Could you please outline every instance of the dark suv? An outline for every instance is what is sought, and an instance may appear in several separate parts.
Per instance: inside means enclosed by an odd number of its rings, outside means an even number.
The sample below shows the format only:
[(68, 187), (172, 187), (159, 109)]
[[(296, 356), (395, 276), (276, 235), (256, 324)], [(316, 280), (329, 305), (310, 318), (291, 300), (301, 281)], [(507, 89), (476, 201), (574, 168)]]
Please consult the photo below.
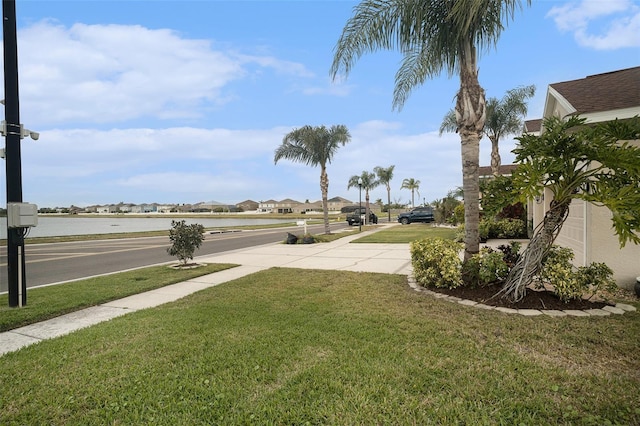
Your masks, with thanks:
[[(363, 216), (367, 213), (365, 208), (356, 208), (353, 212), (347, 215), (346, 218), (347, 223), (351, 226), (355, 224), (360, 224), (361, 218)], [(378, 220), (377, 216), (372, 212), (370, 211), (369, 219), (368, 224), (377, 224)]]
[(434, 221), (433, 209), (430, 207), (417, 207), (412, 210), (408, 212), (400, 213), (397, 219), (400, 223), (404, 225), (409, 224), (414, 222), (418, 222), (429, 223)]

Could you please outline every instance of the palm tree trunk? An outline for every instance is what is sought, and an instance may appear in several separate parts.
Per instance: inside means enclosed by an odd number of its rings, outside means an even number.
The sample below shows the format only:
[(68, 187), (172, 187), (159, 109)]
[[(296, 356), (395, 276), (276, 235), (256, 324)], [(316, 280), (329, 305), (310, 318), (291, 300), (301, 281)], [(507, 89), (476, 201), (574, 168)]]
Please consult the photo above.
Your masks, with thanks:
[(364, 222), (368, 224), (369, 223), (370, 211), (370, 202), (369, 191), (368, 188), (365, 192), (365, 220)]
[(461, 140), (461, 148), (465, 218), (464, 259), (466, 261), (479, 252), (479, 143), (485, 120), (485, 93), (479, 83), (476, 62), (475, 47), (469, 43), (462, 54), (460, 74), (461, 86), (457, 95), (455, 111)]
[(494, 137), (490, 137), (491, 145), (492, 145), (491, 152), (491, 164), (492, 174), (495, 176), (500, 176), (501, 156), (500, 158), (499, 149), (498, 138)]
[(329, 222), (328, 211), (328, 191), (329, 183), (328, 176), (326, 172), (326, 167), (321, 166), (321, 172), (320, 183), (322, 198), (323, 216), (324, 222), (325, 234), (330, 234)]
[(526, 293), (526, 288), (540, 271), (544, 257), (554, 242), (568, 214), (569, 210), (570, 200), (560, 203), (556, 203), (552, 202), (550, 210), (546, 212), (545, 216), (540, 229), (535, 235), (514, 266), (511, 270), (503, 287), (499, 293), (515, 302), (521, 300)]
[(464, 261), (468, 260), (474, 255), (479, 253), (479, 185), (478, 174), (479, 152), (479, 142), (480, 138), (478, 134), (474, 132), (465, 133), (460, 131), (462, 140), (461, 144), (463, 176), (465, 230), (464, 242), (465, 246), (464, 255)]
[(387, 206), (388, 212), (388, 221), (390, 224), (391, 220), (391, 209), (390, 192), (390, 187), (388, 186), (387, 185), (388, 202)]

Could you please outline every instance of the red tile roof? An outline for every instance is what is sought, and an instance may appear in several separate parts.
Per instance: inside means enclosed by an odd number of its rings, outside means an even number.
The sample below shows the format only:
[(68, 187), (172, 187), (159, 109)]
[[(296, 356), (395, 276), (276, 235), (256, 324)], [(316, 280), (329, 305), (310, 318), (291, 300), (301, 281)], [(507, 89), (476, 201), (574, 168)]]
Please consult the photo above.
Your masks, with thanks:
[(626, 69), (589, 76), (583, 79), (569, 81), (551, 84), (550, 86), (557, 91), (576, 109), (578, 114), (590, 113), (636, 107), (640, 105), (640, 67)]

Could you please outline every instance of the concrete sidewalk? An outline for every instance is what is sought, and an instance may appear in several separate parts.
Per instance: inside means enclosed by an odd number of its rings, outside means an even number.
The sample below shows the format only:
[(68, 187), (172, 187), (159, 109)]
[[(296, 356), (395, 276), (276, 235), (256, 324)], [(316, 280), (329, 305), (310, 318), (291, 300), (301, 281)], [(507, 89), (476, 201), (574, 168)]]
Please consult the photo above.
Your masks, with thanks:
[(411, 271), (409, 244), (383, 244), (349, 243), (353, 240), (376, 231), (368, 231), (361, 234), (344, 237), (331, 242), (305, 245), (289, 245), (277, 243), (195, 258), (196, 262), (209, 263), (233, 263), (241, 266), (214, 273), (82, 310), (41, 322), (0, 333), (0, 356), (45, 339), (55, 338), (98, 323), (139, 310), (153, 307), (177, 300), (195, 292), (263, 270), (273, 267), (340, 270), (348, 271), (388, 273), (409, 275)]

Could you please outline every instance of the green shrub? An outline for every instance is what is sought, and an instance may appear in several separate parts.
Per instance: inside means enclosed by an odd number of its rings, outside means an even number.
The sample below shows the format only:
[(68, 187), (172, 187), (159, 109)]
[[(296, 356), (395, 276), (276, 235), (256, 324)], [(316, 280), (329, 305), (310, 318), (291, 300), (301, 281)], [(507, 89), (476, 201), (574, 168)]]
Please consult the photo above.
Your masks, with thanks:
[(480, 241), (485, 242), (490, 238), (492, 229), (492, 221), (485, 220), (481, 220), (479, 224), (479, 229), (478, 227)]
[(526, 222), (519, 219), (502, 219), (498, 220), (492, 219), (482, 219), (479, 224), (480, 240), (485, 241), (492, 238), (505, 239), (526, 238), (527, 236)]
[(451, 220), (450, 221), (452, 225), (456, 225), (462, 223), (464, 223), (464, 204), (460, 202), (454, 209), (453, 215)]
[(465, 231), (465, 227), (463, 222), (462, 224), (458, 225), (454, 239), (455, 241), (460, 243), (464, 242)]
[(186, 264), (188, 260), (192, 260), (195, 250), (200, 247), (201, 244), (204, 239), (204, 226), (199, 224), (186, 225), (185, 220), (179, 221), (172, 221), (172, 228), (169, 234), (170, 240), (172, 244), (167, 250), (168, 254), (172, 256), (176, 256), (183, 264)]
[(464, 286), (474, 288), (479, 286), (480, 282), (479, 270), (480, 268), (480, 256), (473, 256), (466, 261), (463, 261), (461, 269), (461, 273)]
[(510, 241), (508, 245), (500, 245), (497, 247), (503, 254), (503, 259), (509, 268), (513, 267), (517, 262), (519, 260), (520, 256), (521, 243), (514, 241)]
[(413, 241), (410, 246), (411, 256), (414, 274), (416, 281), (425, 287), (432, 286), (443, 288), (454, 288), (458, 287), (462, 284), (460, 251), (462, 250), (462, 245), (454, 241), (437, 238), (429, 238), (427, 239)]
[(487, 286), (506, 279), (509, 272), (509, 268), (503, 258), (503, 253), (492, 251), (481, 251), (480, 255), (475, 255), (480, 257), (479, 268), (479, 284), (482, 286)]
[(589, 293), (592, 295), (602, 290), (612, 290), (616, 288), (616, 284), (613, 278), (613, 272), (605, 263), (593, 263), (587, 266), (574, 268), (570, 261), (575, 257), (572, 250), (568, 248), (562, 248), (557, 246), (553, 246), (543, 261), (543, 267), (539, 275), (537, 286), (543, 286), (548, 283), (553, 286), (554, 292), (562, 301), (567, 302), (571, 300), (578, 299)]
[(507, 276), (509, 272), (509, 268), (505, 260), (502, 252), (497, 252), (488, 247), (485, 247), (480, 250), (480, 253), (475, 255), (463, 264), (462, 270), (462, 274), (465, 284), (473, 287), (478, 286), (484, 287), (503, 281)]
[(618, 288), (613, 276), (613, 271), (604, 263), (594, 262), (587, 266), (579, 267), (576, 273), (578, 282), (591, 293), (591, 297), (599, 291), (613, 291)]
[(526, 233), (526, 223), (519, 219), (503, 219), (496, 221), (496, 238), (504, 239), (509, 238), (525, 238), (527, 234)]

